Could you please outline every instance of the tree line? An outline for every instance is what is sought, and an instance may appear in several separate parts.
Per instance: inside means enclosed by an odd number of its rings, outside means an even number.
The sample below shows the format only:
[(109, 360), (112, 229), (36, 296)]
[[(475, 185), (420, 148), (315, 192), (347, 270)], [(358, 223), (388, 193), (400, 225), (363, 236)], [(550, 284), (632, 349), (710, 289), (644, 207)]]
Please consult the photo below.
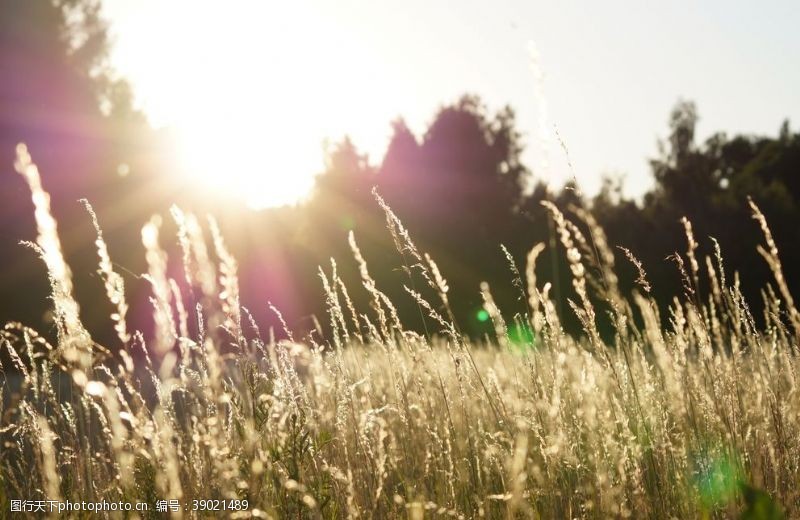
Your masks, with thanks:
[[(405, 285), (424, 292), (412, 257), (396, 248), (375, 192), (398, 214), (420, 250), (430, 253), (447, 281), (452, 309), (464, 331), (478, 338), (492, 330), (481, 311), (480, 282), (488, 282), (508, 322), (525, 310), (514, 270), (524, 270), (527, 252), (539, 241), (548, 246), (537, 266), (540, 279), (552, 281), (552, 295), (567, 316), (572, 292), (568, 265), (543, 201), (550, 201), (565, 213), (589, 209), (605, 232), (610, 245), (628, 248), (642, 263), (656, 299), (664, 310), (673, 296), (684, 290), (679, 270), (669, 256), (684, 254), (688, 246), (681, 218), (690, 220), (698, 243), (697, 258), (716, 255), (713, 238), (720, 246), (730, 283), (740, 283), (756, 317), (762, 310), (760, 288), (770, 281), (769, 271), (755, 248), (762, 240), (758, 226), (750, 217), (747, 201), (750, 197), (766, 214), (778, 244), (790, 288), (797, 294), (800, 277), (800, 136), (784, 121), (775, 136), (726, 135), (722, 131), (699, 143), (695, 135), (699, 110), (690, 102), (679, 102), (668, 117), (668, 135), (649, 162), (654, 187), (637, 200), (626, 197), (618, 180), (606, 179), (600, 192), (587, 198), (577, 186), (549, 187), (520, 160), (525, 143), (509, 106), (491, 114), (477, 96), (466, 96), (437, 110), (423, 135), (415, 135), (401, 119), (394, 122), (389, 146), (380, 163), (372, 163), (348, 138), (330, 148), (310, 199), (301, 205), (254, 212), (242, 209), (237, 201), (199, 198), (170, 172), (170, 136), (149, 128), (143, 116), (133, 108), (131, 90), (108, 66), (108, 34), (96, 1), (1, 0), (0, 9), (0, 135), (0, 249), (0, 321), (17, 320), (36, 326), (46, 321), (48, 287), (42, 264), (17, 242), (35, 237), (31, 203), (23, 181), (11, 173), (15, 143), (25, 140), (40, 166), (46, 189), (50, 190), (86, 323), (100, 338), (113, 336), (96, 271), (93, 227), (77, 200), (86, 197), (94, 204), (113, 258), (125, 274), (132, 304), (147, 308), (149, 289), (138, 275), (146, 270), (138, 231), (154, 212), (164, 216), (164, 237), (172, 237), (168, 209), (173, 202), (190, 211), (215, 214), (239, 262), (243, 303), (259, 318), (278, 326), (266, 301), (281, 309), (291, 329), (310, 334), (327, 312), (318, 269), (328, 273), (335, 267), (355, 300), (367, 301), (349, 242), (351, 231), (374, 277), (395, 303), (404, 322), (423, 333), (435, 327), (403, 289)], [(638, 273), (620, 252), (616, 260), (622, 289), (633, 290)], [(133, 326), (148, 328), (146, 310), (132, 317)], [(174, 254), (169, 273), (180, 281), (179, 254)], [(708, 287), (694, 287), (698, 299), (707, 297)], [(164, 246), (175, 253), (177, 244), (165, 238)], [(577, 331), (577, 320), (565, 324)]]

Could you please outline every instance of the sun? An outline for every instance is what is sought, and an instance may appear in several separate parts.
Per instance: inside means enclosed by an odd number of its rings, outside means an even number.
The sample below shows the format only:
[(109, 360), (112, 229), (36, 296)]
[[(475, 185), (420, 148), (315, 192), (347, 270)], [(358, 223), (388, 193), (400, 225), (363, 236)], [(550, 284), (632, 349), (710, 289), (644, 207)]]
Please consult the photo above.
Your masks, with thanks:
[[(329, 104), (322, 103), (312, 87), (319, 84), (318, 60), (312, 46), (317, 44), (316, 38), (298, 38), (274, 26), (265, 34), (258, 25), (249, 26), (245, 19), (232, 26), (223, 20), (205, 26), (218, 28), (220, 38), (210, 41), (202, 35), (192, 35), (193, 52), (185, 53), (178, 44), (177, 52), (184, 57), (180, 66), (184, 72), (176, 77), (174, 67), (168, 72), (178, 80), (169, 107), (170, 123), (176, 136), (179, 168), (188, 179), (204, 188), (234, 196), (252, 209), (294, 204), (307, 197), (313, 187), (314, 177), (322, 171), (324, 154), (322, 144), (325, 131), (321, 123), (331, 119)], [(298, 12), (294, 15), (312, 24), (313, 19), (308, 12)]]
[[(366, 149), (379, 149), (385, 137), (375, 130), (375, 120), (387, 122), (398, 113), (392, 106), (377, 110), (396, 96), (380, 81), (388, 81), (377, 56), (346, 29), (336, 23), (335, 11), (305, 2), (291, 3), (276, 10), (271, 4), (232, 0), (237, 7), (220, 11), (213, 3), (181, 1), (159, 4), (156, 18), (131, 8), (118, 33), (131, 35), (120, 48), (115, 59), (129, 70), (138, 99), (154, 126), (168, 129), (173, 138), (176, 169), (199, 191), (232, 195), (252, 209), (299, 203), (312, 192), (315, 177), (324, 170), (324, 142), (335, 142), (348, 134)], [(192, 23), (185, 23), (186, 12), (192, 12)]]
[(311, 192), (314, 184), (314, 175), (322, 171), (323, 153), (321, 144), (317, 147), (306, 141), (299, 141), (283, 137), (259, 119), (258, 112), (247, 114), (242, 110), (227, 114), (206, 113), (200, 122), (187, 118), (175, 129), (177, 136), (176, 152), (180, 173), (191, 183), (198, 183), (206, 192), (219, 193), (240, 201), (251, 209), (257, 210), (269, 207), (297, 204), (305, 200)]

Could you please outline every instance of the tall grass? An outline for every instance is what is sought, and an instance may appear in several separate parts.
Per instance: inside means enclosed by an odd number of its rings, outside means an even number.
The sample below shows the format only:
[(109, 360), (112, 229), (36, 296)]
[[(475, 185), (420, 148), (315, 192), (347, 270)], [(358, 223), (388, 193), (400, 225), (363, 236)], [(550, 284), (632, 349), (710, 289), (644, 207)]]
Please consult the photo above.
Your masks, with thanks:
[[(115, 272), (94, 213), (101, 278), (116, 312), (111, 317), (119, 338), (118, 354), (99, 350), (81, 324), (47, 197), (26, 151), (20, 147), (18, 168), (31, 184), (39, 228), (38, 247), (50, 274), (59, 335), (55, 345), (22, 324), (6, 324), (0, 342), (13, 366), (3, 367), (2, 433), (0, 507), (5, 515), (11, 498), (67, 500), (142, 500), (247, 499), (248, 510), (224, 513), (233, 518), (447, 517), (460, 518), (676, 518), (748, 516), (761, 519), (800, 515), (800, 400), (797, 371), (798, 313), (782, 275), (778, 249), (757, 206), (750, 205), (765, 234), (766, 248), (758, 247), (773, 270), (777, 288), (764, 287), (764, 326), (758, 327), (739, 289), (738, 276), (730, 285), (718, 247), (716, 258), (698, 259), (690, 224), (686, 221), (688, 271), (681, 255), (675, 255), (684, 276), (685, 294), (675, 298), (665, 330), (643, 268), (630, 251), (623, 251), (638, 271), (640, 292), (622, 295), (615, 276), (614, 255), (602, 230), (584, 209), (573, 211), (590, 237), (556, 207), (547, 205), (568, 259), (578, 300), (570, 303), (585, 332), (576, 338), (564, 332), (548, 283), (537, 279), (535, 262), (545, 245), (534, 245), (522, 276), (509, 254), (511, 273), (527, 308), (508, 320), (513, 310), (499, 310), (487, 283), (479, 287), (497, 335), (488, 343), (474, 343), (461, 333), (449, 307), (447, 280), (432, 258), (418, 249), (396, 214), (378, 197), (408, 275), (407, 292), (435, 327), (425, 337), (404, 327), (392, 302), (378, 287), (352, 234), (349, 240), (364, 286), (346, 288), (334, 264), (319, 271), (328, 303), (331, 337), (295, 342), (292, 331), (284, 330), (285, 341), (263, 336), (238, 299), (237, 266), (213, 220), (209, 249), (199, 220), (174, 208), (186, 280), (169, 280), (156, 217), (143, 228), (142, 238), (152, 290), (153, 338), (127, 330), (124, 282)], [(597, 316), (610, 315), (615, 331), (609, 342), (598, 331)], [(184, 308), (180, 285), (196, 288), (197, 309)], [(348, 294), (366, 290), (370, 307), (358, 310)], [(711, 288), (706, 298), (697, 287), (703, 277)], [(173, 518), (196, 516), (182, 509)]]

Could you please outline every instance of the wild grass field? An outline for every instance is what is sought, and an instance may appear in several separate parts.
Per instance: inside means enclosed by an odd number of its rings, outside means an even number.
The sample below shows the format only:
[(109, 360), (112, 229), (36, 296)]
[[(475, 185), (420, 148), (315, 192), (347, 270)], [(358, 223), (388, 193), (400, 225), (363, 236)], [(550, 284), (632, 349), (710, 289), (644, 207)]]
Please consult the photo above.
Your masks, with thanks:
[[(674, 259), (685, 286), (664, 318), (654, 303), (645, 271), (631, 251), (612, 248), (588, 211), (578, 208), (568, 216), (548, 205), (571, 270), (575, 299), (566, 311), (577, 314), (584, 332), (576, 337), (564, 332), (548, 281), (536, 278), (536, 262), (545, 245), (533, 244), (525, 266), (517, 266), (498, 249), (498, 261), (509, 262), (509, 277), (519, 290), (520, 310), (498, 309), (486, 283), (479, 288), (496, 335), (479, 343), (462, 334), (449, 309), (446, 275), (416, 244), (393, 211), (376, 195), (409, 276), (408, 295), (437, 328), (424, 335), (405, 328), (391, 301), (376, 284), (352, 234), (349, 242), (364, 285), (345, 288), (333, 263), (318, 272), (328, 300), (330, 334), (326, 340), (260, 331), (238, 300), (237, 266), (213, 220), (207, 224), (175, 208), (186, 281), (168, 279), (157, 219), (145, 225), (141, 235), (151, 287), (152, 337), (129, 329), (123, 277), (115, 271), (94, 212), (100, 275), (112, 306), (118, 345), (98, 346), (82, 324), (49, 203), (35, 165), (21, 145), (16, 166), (31, 187), (39, 236), (31, 246), (48, 266), (58, 338), (53, 344), (23, 324), (9, 323), (2, 330), (3, 376), (0, 470), (0, 512), (8, 515), (11, 499), (135, 501), (228, 499), (248, 502), (243, 510), (212, 513), (181, 508), (170, 517), (224, 516), (234, 518), (779, 518), (800, 516), (800, 399), (797, 386), (800, 315), (784, 280), (777, 247), (758, 207), (750, 206), (764, 233), (764, 244), (755, 244), (774, 273), (774, 282), (763, 289), (765, 315), (754, 317), (739, 289), (739, 275), (725, 271), (722, 253), (699, 259), (690, 221), (684, 221), (688, 248)], [(638, 290), (623, 295), (618, 287), (615, 262), (632, 262), (639, 272)], [(192, 309), (178, 288), (185, 283), (197, 288), (199, 304)], [(372, 305), (356, 309), (349, 294), (365, 290)], [(601, 334), (596, 323), (603, 316), (615, 326), (612, 339)], [(139, 518), (164, 518), (152, 509)], [(711, 288), (707, 297), (697, 289), (701, 282)]]

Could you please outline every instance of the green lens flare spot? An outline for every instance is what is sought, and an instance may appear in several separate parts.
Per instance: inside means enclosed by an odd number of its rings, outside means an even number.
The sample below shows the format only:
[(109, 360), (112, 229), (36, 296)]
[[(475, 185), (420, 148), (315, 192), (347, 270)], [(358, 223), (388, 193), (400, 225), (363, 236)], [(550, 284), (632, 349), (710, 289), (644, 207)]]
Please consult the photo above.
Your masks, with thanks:
[(490, 317), (488, 312), (484, 309), (481, 309), (477, 312), (476, 317), (479, 322), (485, 322), (490, 319), (488, 318)]
[(524, 348), (533, 346), (535, 342), (535, 338), (533, 330), (527, 324), (513, 324), (508, 331), (508, 338), (511, 343), (520, 348)]
[(694, 485), (702, 504), (708, 508), (718, 507), (728, 503), (734, 499), (742, 476), (737, 465), (731, 457), (721, 454), (714, 455), (706, 454), (694, 462), (697, 466), (693, 480)]

